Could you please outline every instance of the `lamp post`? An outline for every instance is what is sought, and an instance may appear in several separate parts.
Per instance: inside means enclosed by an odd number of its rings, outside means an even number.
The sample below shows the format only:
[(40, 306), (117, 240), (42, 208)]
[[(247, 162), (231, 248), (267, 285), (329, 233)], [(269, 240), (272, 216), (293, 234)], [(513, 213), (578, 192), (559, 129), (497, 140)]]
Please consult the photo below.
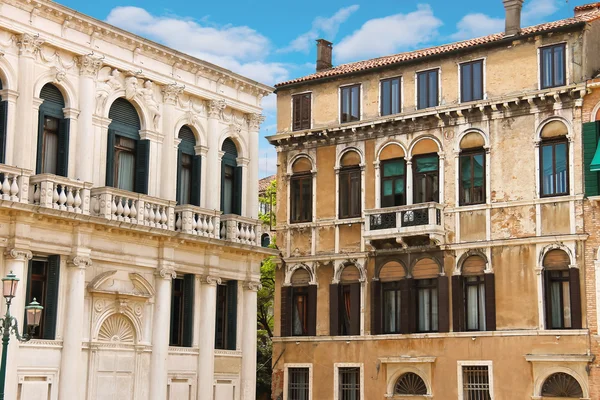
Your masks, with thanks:
[[(6, 312), (4, 317), (0, 319), (0, 331), (2, 334), (2, 355), (0, 369), (0, 400), (4, 400), (6, 369), (8, 346), (11, 332), (15, 334), (16, 338), (21, 342), (26, 342), (31, 339), (31, 335), (27, 333), (21, 336), (19, 332), (18, 323), (16, 318), (10, 315), (10, 308), (12, 300), (15, 296), (19, 280), (11, 271), (6, 277), (2, 279), (3, 295), (6, 300)], [(30, 332), (34, 332), (35, 329), (39, 324), (43, 307), (34, 299), (29, 305), (25, 307), (27, 323)]]

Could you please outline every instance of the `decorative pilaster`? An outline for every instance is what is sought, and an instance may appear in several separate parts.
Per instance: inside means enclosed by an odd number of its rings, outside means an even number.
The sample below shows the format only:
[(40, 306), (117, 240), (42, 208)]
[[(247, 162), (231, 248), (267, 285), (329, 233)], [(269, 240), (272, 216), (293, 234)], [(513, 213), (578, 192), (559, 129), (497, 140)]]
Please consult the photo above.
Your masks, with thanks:
[(214, 361), (215, 330), (217, 285), (221, 283), (221, 279), (218, 277), (207, 275), (201, 277), (200, 295), (201, 295), (200, 303), (201, 307), (200, 314), (200, 330), (201, 334), (199, 340), (198, 373), (198, 389), (197, 400), (213, 400)]
[(159, 189), (161, 197), (170, 200), (176, 200), (177, 180), (177, 149), (172, 146), (178, 134), (175, 130), (176, 119), (175, 121), (176, 112), (175, 108), (180, 94), (183, 92), (184, 87), (176, 84), (162, 86), (163, 104), (162, 132), (165, 134), (162, 144), (159, 145), (159, 152), (162, 156), (162, 163)]
[(206, 188), (211, 188), (211, 190), (205, 190), (201, 191), (205, 194), (205, 200), (206, 208), (216, 210), (220, 209), (220, 190), (212, 190), (220, 187), (221, 167), (220, 161), (218, 156), (219, 150), (219, 122), (222, 112), (225, 108), (226, 104), (224, 100), (212, 100), (207, 103), (208, 120), (207, 129), (207, 142), (208, 150), (206, 159), (207, 163), (206, 171), (211, 171), (206, 178)]
[(247, 156), (250, 160), (250, 165), (247, 171), (248, 178), (244, 185), (249, 192), (243, 197), (247, 199), (245, 216), (252, 218), (258, 218), (259, 207), (258, 194), (258, 181), (259, 153), (259, 136), (260, 124), (265, 121), (265, 117), (259, 114), (254, 113), (246, 115), (249, 130), (248, 135), (249, 154)]
[(241, 388), (241, 400), (255, 400), (256, 374), (256, 362), (257, 340), (256, 321), (257, 309), (257, 292), (262, 287), (259, 282), (248, 281), (243, 283), (243, 307), (244, 311), (243, 316), (243, 320), (242, 351)]

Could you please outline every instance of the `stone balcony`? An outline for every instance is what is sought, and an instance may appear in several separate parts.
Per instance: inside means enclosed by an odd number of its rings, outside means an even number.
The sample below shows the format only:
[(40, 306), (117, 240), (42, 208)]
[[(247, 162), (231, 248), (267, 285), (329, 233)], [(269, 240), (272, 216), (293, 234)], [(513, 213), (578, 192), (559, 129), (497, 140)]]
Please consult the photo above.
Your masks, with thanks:
[[(435, 202), (379, 209), (365, 210), (365, 239), (377, 248), (382, 244), (394, 241), (404, 247), (432, 243), (439, 245), (444, 244), (445, 240), (443, 205)], [(430, 243), (426, 243), (424, 239), (428, 239)]]

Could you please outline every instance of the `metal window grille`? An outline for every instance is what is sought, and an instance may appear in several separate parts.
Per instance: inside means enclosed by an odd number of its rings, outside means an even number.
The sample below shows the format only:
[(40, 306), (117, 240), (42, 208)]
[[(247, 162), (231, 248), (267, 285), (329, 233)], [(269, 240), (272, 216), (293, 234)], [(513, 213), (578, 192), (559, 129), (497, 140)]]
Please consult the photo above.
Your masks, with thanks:
[(463, 366), (463, 396), (464, 400), (491, 400), (489, 378), (488, 366)]
[(288, 400), (309, 400), (309, 368), (288, 368)]
[(360, 400), (360, 367), (347, 367), (345, 368), (339, 368), (339, 400)]

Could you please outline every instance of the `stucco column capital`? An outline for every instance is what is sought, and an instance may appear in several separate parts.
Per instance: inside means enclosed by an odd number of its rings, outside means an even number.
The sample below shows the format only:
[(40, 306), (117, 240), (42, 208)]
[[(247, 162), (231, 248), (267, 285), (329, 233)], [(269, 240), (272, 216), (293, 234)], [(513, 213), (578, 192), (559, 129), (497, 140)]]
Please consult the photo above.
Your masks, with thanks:
[(80, 76), (87, 77), (96, 78), (99, 71), (103, 65), (103, 57), (97, 57), (90, 54), (76, 57), (76, 62), (79, 68)]
[(254, 131), (257, 132), (260, 128), (260, 124), (264, 122), (265, 118), (263, 115), (255, 113), (249, 113), (251, 114), (246, 114), (246, 118), (250, 131)]
[(246, 281), (245, 283), (244, 281), (243, 287), (245, 290), (252, 291), (256, 292), (262, 289), (262, 284), (259, 282), (250, 281)]
[(17, 36), (16, 39), (16, 44), (19, 49), (19, 55), (33, 58), (39, 51), (44, 40), (39, 38), (39, 35), (32, 35), (28, 33), (24, 33)]
[(10, 249), (5, 252), (5, 256), (10, 259), (21, 261), (28, 261), (32, 259), (33, 257), (32, 252), (28, 250), (22, 249), (21, 249), (14, 248)]
[(176, 84), (169, 84), (171, 85), (166, 85), (162, 87), (163, 100), (165, 104), (175, 105), (177, 101), (179, 96), (184, 90), (184, 86), (180, 86)]
[(222, 112), (226, 107), (226, 103), (225, 100), (209, 100), (211, 101), (207, 101), (206, 105), (207, 107), (208, 117), (211, 118), (215, 119), (219, 118)]
[(67, 266), (81, 269), (85, 269), (92, 266), (92, 259), (86, 256), (74, 256), (68, 261)]
[(156, 276), (169, 281), (176, 278), (176, 274), (173, 263), (167, 262), (162, 262), (160, 266), (157, 268), (156, 272)]
[(201, 277), (201, 283), (213, 286), (215, 286), (222, 283), (222, 282), (221, 278), (214, 276), (209, 275), (205, 275)]

